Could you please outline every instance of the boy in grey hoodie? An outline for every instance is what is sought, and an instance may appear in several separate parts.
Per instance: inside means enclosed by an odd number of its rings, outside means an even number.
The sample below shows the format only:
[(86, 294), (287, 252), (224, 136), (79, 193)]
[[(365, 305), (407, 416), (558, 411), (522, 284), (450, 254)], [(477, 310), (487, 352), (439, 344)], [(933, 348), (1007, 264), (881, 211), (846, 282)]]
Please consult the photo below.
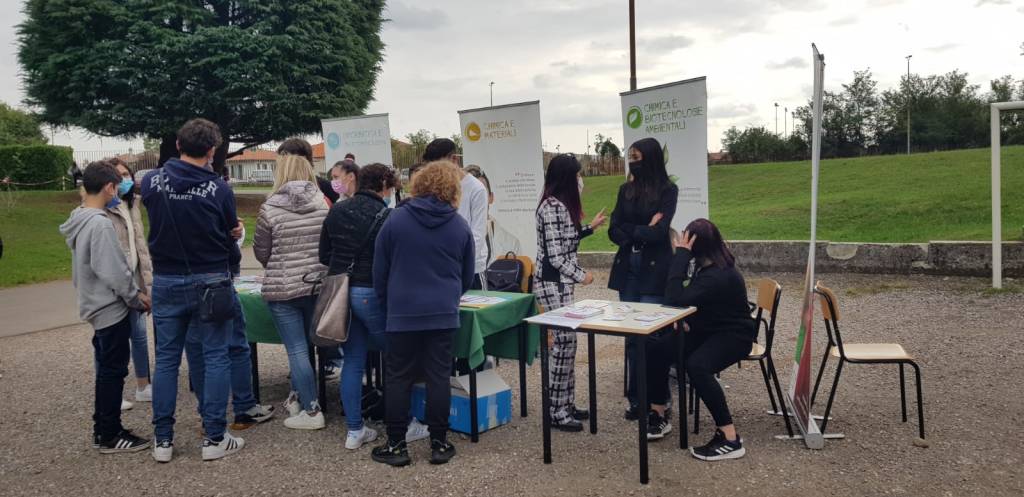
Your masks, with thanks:
[(105, 160), (89, 164), (83, 174), (84, 195), (83, 205), (72, 212), (69, 219), (59, 228), (72, 252), (73, 283), (78, 293), (80, 316), (94, 328), (92, 341), (96, 367), (93, 446), (103, 454), (140, 451), (150, 446), (150, 441), (137, 437), (121, 425), (120, 408), (125, 378), (128, 374), (131, 328), (128, 317), (130, 308), (149, 312), (150, 308), (149, 298), (139, 291), (120, 245), (112, 223), (106, 216), (105, 207), (117, 194), (117, 186), (121, 179), (114, 166)]

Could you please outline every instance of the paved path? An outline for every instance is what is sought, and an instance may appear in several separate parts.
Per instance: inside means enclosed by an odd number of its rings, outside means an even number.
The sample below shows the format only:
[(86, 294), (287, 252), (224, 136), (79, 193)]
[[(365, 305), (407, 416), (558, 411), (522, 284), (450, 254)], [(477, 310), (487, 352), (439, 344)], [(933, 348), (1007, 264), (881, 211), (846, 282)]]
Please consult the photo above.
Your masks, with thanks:
[[(76, 292), (70, 280), (62, 280), (44, 283), (0, 289), (0, 338), (68, 326), (80, 323)], [(251, 247), (243, 248), (242, 270), (243, 274), (260, 274), (262, 269), (254, 257)]]

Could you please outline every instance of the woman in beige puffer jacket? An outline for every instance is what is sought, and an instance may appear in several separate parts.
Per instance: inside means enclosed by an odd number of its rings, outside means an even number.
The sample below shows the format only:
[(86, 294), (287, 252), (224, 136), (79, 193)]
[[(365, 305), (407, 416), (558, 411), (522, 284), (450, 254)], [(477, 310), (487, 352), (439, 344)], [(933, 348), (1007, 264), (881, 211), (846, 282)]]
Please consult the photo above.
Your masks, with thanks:
[(266, 269), (262, 289), (263, 298), (267, 301), (277, 329), (288, 353), (292, 391), (286, 404), (291, 416), (284, 421), (287, 428), (318, 430), (325, 426), (324, 416), (320, 411), (315, 379), (308, 352), (307, 331), (311, 324), (315, 301), (312, 284), (303, 280), (307, 274), (327, 271), (319, 262), (318, 251), (321, 228), (328, 211), (327, 203), (317, 186), (312, 167), (305, 158), (294, 155), (278, 156), (276, 167), (274, 191), (260, 209), (254, 240), (254, 253), (256, 258)]
[[(135, 205), (134, 175), (123, 161), (117, 158), (109, 160), (122, 178), (118, 193), (119, 197), (116, 205), (107, 205), (106, 216), (111, 220), (136, 284), (142, 293), (149, 294), (152, 283), (152, 265), (141, 217), (141, 205)], [(131, 354), (133, 367), (137, 383), (135, 397), (135, 402), (152, 402), (152, 388), (150, 384), (150, 364), (146, 314), (140, 311), (129, 310), (129, 318), (131, 329)], [(132, 408), (132, 404), (127, 401), (122, 401), (122, 409)]]

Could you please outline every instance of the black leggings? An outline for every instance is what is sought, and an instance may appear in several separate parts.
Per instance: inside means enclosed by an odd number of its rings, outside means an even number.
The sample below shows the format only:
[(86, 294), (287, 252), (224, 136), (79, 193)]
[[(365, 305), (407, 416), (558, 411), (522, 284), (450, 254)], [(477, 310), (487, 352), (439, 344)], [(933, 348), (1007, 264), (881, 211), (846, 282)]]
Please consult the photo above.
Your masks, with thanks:
[[(687, 359), (686, 371), (692, 385), (711, 413), (717, 427), (732, 424), (732, 420), (723, 389), (714, 375), (733, 365), (750, 354), (752, 343), (725, 333), (714, 333), (702, 334), (688, 333), (685, 352)], [(670, 397), (668, 374), (670, 367), (675, 361), (677, 347), (675, 333), (665, 333), (661, 336), (652, 337), (648, 341), (648, 389), (650, 404), (666, 405)]]

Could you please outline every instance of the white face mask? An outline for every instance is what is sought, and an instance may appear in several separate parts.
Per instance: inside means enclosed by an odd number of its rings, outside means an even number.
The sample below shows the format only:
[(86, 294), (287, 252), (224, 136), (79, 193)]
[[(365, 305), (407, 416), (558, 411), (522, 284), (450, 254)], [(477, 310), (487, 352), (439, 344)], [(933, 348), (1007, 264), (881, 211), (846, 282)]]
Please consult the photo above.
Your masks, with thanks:
[(580, 193), (582, 193), (584, 189), (584, 183), (582, 177), (578, 177), (578, 188)]

